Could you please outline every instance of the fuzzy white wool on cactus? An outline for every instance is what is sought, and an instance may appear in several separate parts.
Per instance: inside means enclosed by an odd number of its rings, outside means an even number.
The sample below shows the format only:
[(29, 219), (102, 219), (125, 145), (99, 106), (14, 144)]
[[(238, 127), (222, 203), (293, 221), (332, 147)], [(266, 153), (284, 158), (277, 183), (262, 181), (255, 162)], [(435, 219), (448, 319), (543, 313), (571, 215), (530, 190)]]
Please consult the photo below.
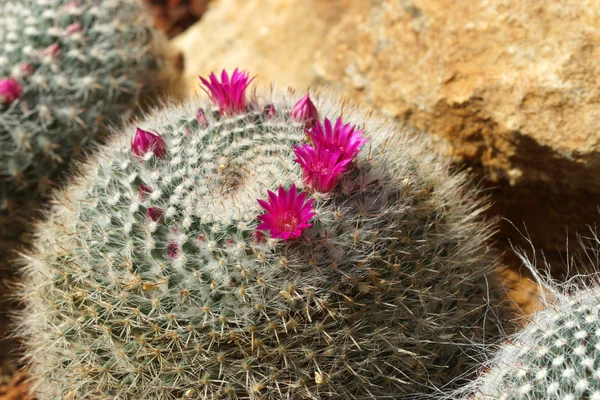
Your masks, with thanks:
[(24, 310), (21, 315), (21, 328), (38, 398), (213, 399), (390, 399), (428, 395), (458, 383), (477, 367), (477, 348), (497, 337), (504, 313), (492, 272), (496, 261), (486, 245), (492, 231), (479, 217), (485, 205), (474, 199), (477, 191), (466, 186), (465, 175), (450, 173), (449, 162), (432, 150), (426, 139), (390, 121), (376, 119), (324, 97), (317, 102), (319, 117), (345, 121), (327, 135), (338, 143), (349, 143), (351, 162), (336, 154), (332, 162), (343, 162), (334, 181), (328, 181), (325, 192), (316, 191), (315, 175), (332, 173), (298, 161), (295, 146), (309, 144), (305, 129), (316, 121), (298, 117), (293, 109), (301, 96), (274, 92), (242, 97), (249, 76), (239, 72), (206, 81), (212, 103), (195, 98), (154, 112), (126, 127), (87, 164), (69, 187), (55, 194), (57, 204), (38, 228), (34, 249), (25, 257)]

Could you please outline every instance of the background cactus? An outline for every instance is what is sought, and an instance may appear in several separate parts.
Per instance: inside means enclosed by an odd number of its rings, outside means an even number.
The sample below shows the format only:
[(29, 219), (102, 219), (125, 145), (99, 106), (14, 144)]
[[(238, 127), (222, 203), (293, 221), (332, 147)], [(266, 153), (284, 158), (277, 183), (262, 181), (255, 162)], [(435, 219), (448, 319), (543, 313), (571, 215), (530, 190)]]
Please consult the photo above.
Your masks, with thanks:
[(581, 399), (600, 400), (600, 292), (597, 284), (590, 285), (578, 277), (578, 283), (559, 284), (544, 280), (535, 272), (535, 268), (528, 264), (532, 272), (537, 278), (542, 294), (542, 310), (533, 314), (523, 329), (507, 339), (485, 365), (481, 376), (475, 381), (451, 394), (447, 399), (472, 399), (531, 400), (545, 399), (550, 400), (576, 400)]
[[(475, 348), (496, 337), (499, 308), (492, 308), (488, 300), (497, 296), (492, 271), (495, 264), (485, 245), (492, 231), (479, 217), (483, 207), (461, 174), (449, 174), (449, 164), (407, 128), (369, 117), (345, 106), (342, 119), (363, 128), (369, 140), (330, 193), (315, 193), (304, 183), (302, 169), (295, 161), (294, 146), (307, 141), (304, 128), (315, 117), (316, 109), (303, 113), (294, 108), (293, 94), (230, 98), (217, 81), (210, 93), (217, 106), (196, 99), (155, 112), (125, 130), (85, 166), (73, 184), (55, 195), (57, 204), (38, 227), (35, 248), (25, 259), (24, 310), (20, 325), (39, 398), (219, 399), (224, 398), (279, 399), (385, 399), (429, 393), (457, 382), (476, 365)], [(265, 199), (269, 190), (295, 185), (312, 199), (315, 215), (303, 211), (311, 226), (285, 240), (272, 238), (267, 231), (256, 231), (262, 209), (256, 199)], [(342, 113), (341, 104), (321, 100), (318, 109), (321, 117), (336, 118)], [(247, 76), (233, 75), (229, 89), (237, 94), (247, 86)]]
[(136, 0), (22, 0), (18, 1), (0, 0), (0, 101), (0, 198), (1, 204), (11, 192), (34, 185), (46, 187), (53, 178), (58, 167), (62, 165), (87, 142), (106, 129), (106, 125), (127, 114), (142, 100), (147, 100), (151, 90), (163, 89), (168, 86), (173, 66), (167, 59), (166, 42), (151, 27), (151, 23), (144, 15), (142, 5)]

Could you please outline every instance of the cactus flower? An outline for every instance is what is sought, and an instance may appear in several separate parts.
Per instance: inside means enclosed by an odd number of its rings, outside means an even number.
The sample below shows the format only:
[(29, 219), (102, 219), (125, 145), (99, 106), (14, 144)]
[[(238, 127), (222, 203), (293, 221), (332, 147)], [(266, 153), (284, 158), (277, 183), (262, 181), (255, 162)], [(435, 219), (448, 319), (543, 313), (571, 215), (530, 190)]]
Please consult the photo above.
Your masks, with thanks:
[(5, 104), (10, 104), (16, 100), (20, 97), (22, 93), (22, 89), (20, 84), (12, 78), (5, 78), (0, 80), (0, 96)]
[(304, 180), (306, 184), (310, 186), (315, 190), (321, 192), (329, 192), (334, 189), (352, 159), (344, 156), (342, 152), (338, 151), (331, 151), (320, 147), (316, 149), (306, 144), (301, 146), (295, 146), (295, 154), (298, 158), (294, 161), (300, 164), (303, 170)]
[(360, 149), (368, 140), (362, 136), (363, 130), (356, 130), (356, 126), (351, 126), (349, 123), (344, 125), (340, 116), (333, 127), (329, 119), (325, 118), (324, 123), (317, 122), (308, 133), (308, 135), (314, 143), (316, 148), (323, 148), (334, 152), (339, 151), (342, 153), (344, 158), (352, 159), (359, 153)]
[(158, 158), (162, 158), (166, 153), (166, 145), (163, 139), (159, 136), (143, 130), (139, 128), (137, 128), (136, 134), (131, 144), (132, 152), (136, 155), (142, 157), (151, 150)]
[(148, 215), (152, 220), (152, 221), (159, 222), (162, 218), (164, 213), (162, 209), (158, 207), (151, 207), (147, 209)]
[(259, 205), (268, 212), (258, 216), (262, 223), (256, 228), (259, 230), (269, 230), (273, 238), (280, 238), (287, 240), (297, 238), (301, 236), (303, 230), (311, 226), (308, 222), (315, 214), (312, 204), (315, 199), (309, 199), (305, 203), (306, 193), (302, 192), (298, 193), (295, 185), (292, 185), (288, 192), (281, 185), (278, 190), (278, 194), (268, 191), (269, 201), (258, 200)]
[(299, 100), (295, 105), (292, 111), (292, 116), (296, 121), (301, 122), (305, 122), (307, 127), (312, 126), (318, 119), (318, 112), (315, 106), (311, 100), (309, 94), (307, 94)]
[(213, 72), (209, 77), (210, 81), (201, 77), (200, 80), (206, 88), (205, 90), (209, 95), (213, 103), (218, 106), (221, 113), (228, 114), (233, 114), (245, 111), (246, 102), (245, 91), (254, 78), (250, 79), (248, 73), (244, 71), (240, 71), (236, 68), (230, 78), (225, 69), (221, 74), (221, 79), (220, 83), (217, 77)]

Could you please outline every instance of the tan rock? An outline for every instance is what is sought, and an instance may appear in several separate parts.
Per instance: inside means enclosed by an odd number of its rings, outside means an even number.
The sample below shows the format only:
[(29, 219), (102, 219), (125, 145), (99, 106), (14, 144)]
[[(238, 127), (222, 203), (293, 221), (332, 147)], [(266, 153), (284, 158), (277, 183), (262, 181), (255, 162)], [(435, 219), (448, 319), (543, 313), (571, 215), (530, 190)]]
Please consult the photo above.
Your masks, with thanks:
[[(525, 223), (534, 245), (547, 253), (555, 253), (566, 244), (566, 227), (580, 231), (599, 220), (600, 182), (600, 20), (598, 0), (565, 1), (507, 0), (373, 0), (369, 12), (350, 12), (329, 34), (316, 56), (314, 66), (319, 82), (328, 84), (387, 114), (408, 120), (417, 127), (447, 139), (452, 143), (454, 154), (483, 174), (491, 186), (497, 186), (495, 211), (510, 218), (520, 228)], [(502, 240), (512, 235), (517, 244), (527, 244), (508, 222), (503, 228)], [(556, 258), (553, 266), (562, 263)]]
[(224, 68), (232, 69), (239, 67), (257, 75), (257, 82), (267, 84), (274, 82), (284, 87), (291, 86), (303, 91), (310, 85), (312, 78), (312, 65), (314, 54), (330, 31), (349, 9), (366, 9), (366, 0), (213, 0), (200, 22), (172, 41), (185, 55), (185, 74), (191, 92), (198, 92), (198, 75), (206, 75), (213, 71), (219, 71)]

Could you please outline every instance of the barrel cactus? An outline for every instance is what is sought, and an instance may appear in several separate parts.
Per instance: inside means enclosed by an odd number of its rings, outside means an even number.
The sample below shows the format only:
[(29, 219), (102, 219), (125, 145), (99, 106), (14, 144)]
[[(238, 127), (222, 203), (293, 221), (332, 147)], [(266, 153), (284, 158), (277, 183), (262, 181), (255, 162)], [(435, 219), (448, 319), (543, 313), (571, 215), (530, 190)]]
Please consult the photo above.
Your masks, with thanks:
[(0, 203), (20, 190), (37, 186), (41, 190), (47, 187), (56, 176), (57, 169), (62, 166), (89, 141), (106, 130), (107, 126), (134, 109), (153, 90), (162, 90), (169, 86), (174, 66), (167, 51), (166, 42), (143, 15), (143, 8), (139, 0), (22, 0), (18, 1), (0, 0), (0, 111)]
[(523, 329), (506, 340), (494, 356), (486, 364), (481, 377), (448, 397), (453, 400), (457, 399), (546, 400), (576, 400), (581, 399), (600, 400), (600, 291), (597, 287), (580, 284), (578, 290), (572, 285), (564, 286), (539, 280), (542, 284), (543, 300), (543, 309), (534, 314)]
[(58, 193), (47, 220), (38, 226), (35, 247), (25, 258), (24, 311), (21, 316), (21, 331), (39, 398), (231, 399), (383, 399), (429, 393), (457, 381), (476, 366), (474, 349), (496, 338), (503, 308), (489, 305), (497, 293), (492, 271), (496, 262), (485, 246), (492, 230), (479, 218), (484, 207), (465, 183), (465, 175), (449, 173), (449, 164), (410, 129), (364, 115), (357, 110), (322, 98), (318, 101), (289, 92), (246, 95), (249, 75), (238, 71), (203, 81), (211, 101), (194, 98), (181, 105), (171, 105), (129, 126), (85, 165), (69, 187)]

